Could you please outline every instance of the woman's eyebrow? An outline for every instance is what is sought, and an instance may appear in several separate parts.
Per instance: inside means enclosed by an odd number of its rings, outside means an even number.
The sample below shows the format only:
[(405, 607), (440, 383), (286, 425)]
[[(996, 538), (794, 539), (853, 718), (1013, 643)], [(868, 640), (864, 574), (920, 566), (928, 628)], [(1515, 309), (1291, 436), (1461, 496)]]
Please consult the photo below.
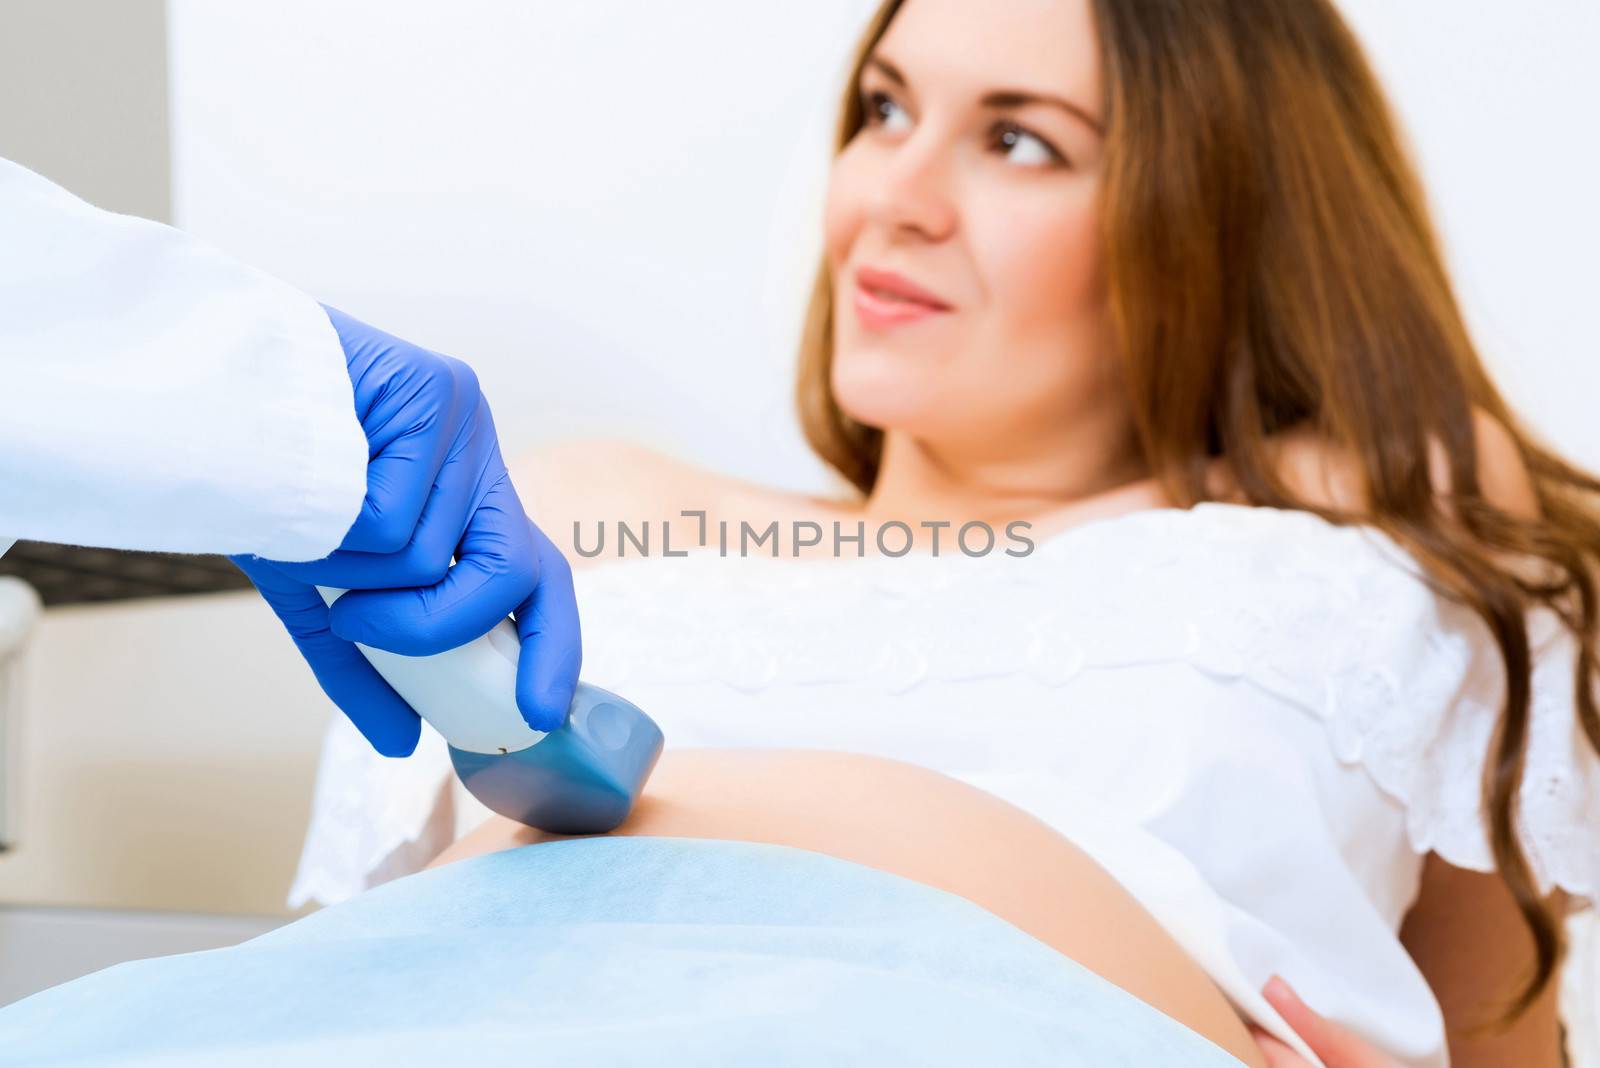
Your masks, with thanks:
[(1084, 109), (1062, 97), (1025, 90), (993, 90), (984, 95), (979, 102), (984, 106), (997, 108), (1016, 107), (1031, 104), (1052, 106), (1064, 110), (1092, 129), (1097, 135), (1105, 136), (1101, 124)]
[[(1102, 125), (1083, 108), (1062, 97), (1018, 89), (998, 89), (986, 93), (980, 100), (981, 106), (998, 108), (1017, 107), (1032, 104), (1040, 104), (1062, 109), (1086, 125), (1098, 135), (1104, 136)], [(908, 88), (908, 80), (894, 64), (875, 53), (867, 60), (867, 65), (876, 68), (891, 81), (902, 88)]]

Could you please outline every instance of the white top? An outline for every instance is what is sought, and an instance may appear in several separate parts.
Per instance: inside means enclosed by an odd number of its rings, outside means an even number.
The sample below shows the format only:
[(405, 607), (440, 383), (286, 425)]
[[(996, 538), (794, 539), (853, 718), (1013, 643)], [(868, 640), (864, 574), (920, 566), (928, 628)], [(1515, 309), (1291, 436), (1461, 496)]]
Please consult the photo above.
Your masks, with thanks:
[[(1090, 521), (1043, 540), (1029, 557), (910, 556), (807, 560), (719, 557), (714, 546), (682, 558), (630, 558), (575, 572), (585, 637), (584, 678), (629, 697), (661, 724), (670, 746), (790, 746), (871, 752), (932, 767), (1011, 801), (1060, 829), (1120, 879), (1249, 1017), (1304, 1050), (1258, 991), (1276, 970), (1315, 1008), (1417, 1068), (1442, 1068), (1448, 1061), (1440, 1008), (1396, 936), (1430, 848), (1461, 868), (1493, 870), (1476, 795), (1504, 682), (1497, 649), (1478, 616), (1430, 592), (1414, 559), (1375, 527), (1337, 527), (1310, 513), (1206, 502), (1191, 509), (1152, 509)], [(329, 733), (310, 832), (290, 901), (334, 901), (414, 868), (485, 813), (451, 781), (441, 742), (429, 732), (412, 761), (382, 760), (340, 717)], [(1531, 744), (1521, 796), (1522, 835), (1539, 883), (1592, 899), (1600, 872), (1600, 769), (1573, 715), (1573, 642), (1550, 611), (1530, 615), (1536, 665)]]
[(307, 295), (163, 224), (99, 210), (23, 167), (0, 158), (0, 552), (14, 538), (143, 550), (227, 553), (253, 552), (279, 559), (316, 559), (335, 549), (358, 515), (365, 493), (367, 454), (341, 344), (324, 311)]

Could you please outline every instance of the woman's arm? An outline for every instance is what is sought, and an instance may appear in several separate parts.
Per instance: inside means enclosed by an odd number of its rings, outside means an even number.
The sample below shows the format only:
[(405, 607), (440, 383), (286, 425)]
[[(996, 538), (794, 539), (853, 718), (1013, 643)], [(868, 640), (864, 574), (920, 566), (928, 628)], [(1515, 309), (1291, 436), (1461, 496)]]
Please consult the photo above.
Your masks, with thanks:
[[(1559, 984), (1554, 981), (1512, 1028), (1501, 1034), (1470, 1040), (1460, 1030), (1495, 1015), (1533, 973), (1535, 957), (1532, 939), (1501, 876), (1456, 868), (1431, 852), (1425, 861), (1419, 895), (1402, 927), (1401, 937), (1438, 999), (1445, 1016), (1452, 1064), (1456, 1068), (1514, 1065), (1530, 1068), (1559, 1068), (1562, 1064), (1558, 1015)], [(1535, 519), (1542, 513), (1532, 478), (1507, 428), (1481, 411), (1473, 412), (1480, 488), (1488, 501), (1519, 518)], [(1448, 490), (1448, 475), (1442, 462), (1435, 462), (1435, 480)], [(1565, 909), (1565, 899), (1558, 894), (1556, 903)]]
[[(1559, 982), (1553, 981), (1531, 1008), (1505, 1033), (1470, 1040), (1460, 1031), (1494, 1016), (1531, 975), (1535, 958), (1532, 941), (1509, 891), (1498, 875), (1458, 869), (1431, 852), (1424, 863), (1420, 892), (1402, 926), (1401, 941), (1419, 967), (1444, 1011), (1452, 1068), (1562, 1068), (1558, 1004)], [(1558, 894), (1558, 904), (1565, 908), (1565, 899)]]
[(563, 441), (531, 450), (518, 456), (507, 468), (524, 496), (524, 508), (576, 568), (587, 561), (573, 551), (574, 524), (584, 524), (585, 544), (592, 544), (595, 524), (603, 521), (608, 527), (622, 520), (635, 526), (646, 519), (656, 520), (662, 498), (658, 489), (663, 485), (681, 486), (691, 469), (662, 454), (622, 440), (594, 438)]
[[(617, 524), (625, 521), (637, 535), (649, 522), (651, 554), (662, 553), (662, 525), (670, 522), (672, 551), (696, 548), (703, 527), (700, 518), (680, 515), (685, 510), (705, 510), (709, 525), (730, 511), (738, 513), (747, 487), (739, 481), (648, 448), (614, 438), (564, 441), (524, 453), (508, 466), (529, 515), (576, 569), (616, 556)], [(600, 524), (604, 524), (607, 536), (604, 554), (585, 557), (576, 551), (575, 526), (581, 525), (581, 544), (593, 553)]]

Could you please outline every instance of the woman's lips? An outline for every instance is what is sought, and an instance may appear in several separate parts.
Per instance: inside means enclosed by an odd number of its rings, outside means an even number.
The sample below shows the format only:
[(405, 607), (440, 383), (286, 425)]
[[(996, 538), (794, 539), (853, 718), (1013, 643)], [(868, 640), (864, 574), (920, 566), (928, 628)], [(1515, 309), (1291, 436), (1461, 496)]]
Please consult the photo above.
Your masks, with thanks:
[(864, 269), (857, 273), (853, 302), (858, 319), (866, 328), (878, 330), (920, 321), (952, 311), (950, 307), (925, 294), (920, 288), (896, 275)]

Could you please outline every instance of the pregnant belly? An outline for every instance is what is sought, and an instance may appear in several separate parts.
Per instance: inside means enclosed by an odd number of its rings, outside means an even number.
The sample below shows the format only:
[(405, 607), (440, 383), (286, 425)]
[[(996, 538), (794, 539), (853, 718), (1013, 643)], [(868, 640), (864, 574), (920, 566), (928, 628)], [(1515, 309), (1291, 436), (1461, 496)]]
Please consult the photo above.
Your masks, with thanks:
[[(1239, 1015), (1209, 978), (1123, 886), (1067, 838), (1023, 810), (970, 785), (911, 763), (838, 751), (795, 749), (667, 749), (629, 820), (611, 834), (712, 838), (757, 841), (813, 850), (909, 878), (967, 898), (1066, 955), (1257, 1068), (1265, 1063)], [(480, 853), (562, 838), (495, 817), (447, 849), (430, 867)]]

